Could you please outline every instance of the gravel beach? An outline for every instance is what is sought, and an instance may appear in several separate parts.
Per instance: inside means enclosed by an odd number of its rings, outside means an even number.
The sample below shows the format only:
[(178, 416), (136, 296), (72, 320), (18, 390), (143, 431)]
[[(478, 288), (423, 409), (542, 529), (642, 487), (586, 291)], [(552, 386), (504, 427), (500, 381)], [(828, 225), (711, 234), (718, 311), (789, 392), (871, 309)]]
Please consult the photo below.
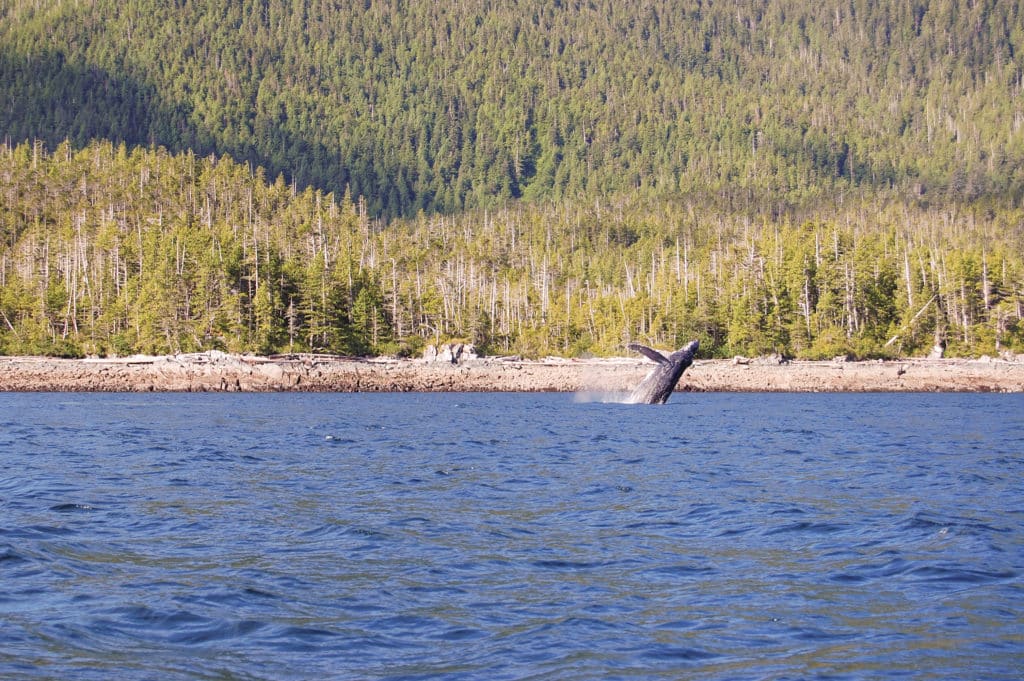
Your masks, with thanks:
[[(347, 358), (318, 355), (295, 355), (272, 357), (230, 355), (216, 351), (172, 356), (140, 356), (110, 359), (60, 359), (33, 357), (0, 357), (0, 391), (126, 392), (161, 391), (460, 392), (624, 392), (633, 389), (653, 366), (645, 360), (634, 358), (575, 360), (564, 359), (524, 360), (516, 358), (485, 358), (464, 360), (457, 364), (439, 361)], [(699, 391), (856, 392), (879, 391), (1024, 392), (1024, 362), (989, 359), (963, 359), (844, 362), (697, 360), (684, 375), (677, 390)]]

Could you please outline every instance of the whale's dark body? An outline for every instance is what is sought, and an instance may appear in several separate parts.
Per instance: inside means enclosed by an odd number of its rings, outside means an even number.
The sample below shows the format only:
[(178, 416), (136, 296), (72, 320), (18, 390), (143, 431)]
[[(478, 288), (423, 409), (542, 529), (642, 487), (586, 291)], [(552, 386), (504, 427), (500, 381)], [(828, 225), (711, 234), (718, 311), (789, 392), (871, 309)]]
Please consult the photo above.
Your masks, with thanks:
[(639, 344), (631, 343), (627, 347), (646, 356), (657, 364), (657, 365), (630, 395), (629, 402), (640, 404), (665, 404), (675, 388), (683, 373), (692, 363), (700, 343), (695, 339), (683, 348), (669, 355)]

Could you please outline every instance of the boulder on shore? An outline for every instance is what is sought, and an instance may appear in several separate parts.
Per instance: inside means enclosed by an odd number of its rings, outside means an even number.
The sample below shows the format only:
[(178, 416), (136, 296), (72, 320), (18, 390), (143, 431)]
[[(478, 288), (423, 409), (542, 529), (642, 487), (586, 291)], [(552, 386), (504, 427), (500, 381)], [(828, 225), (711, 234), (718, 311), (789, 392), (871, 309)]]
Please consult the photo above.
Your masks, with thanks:
[(453, 343), (446, 343), (439, 347), (432, 345), (428, 345), (424, 351), (423, 357), (424, 361), (431, 362), (445, 362), (453, 364), (458, 364), (463, 360), (469, 360), (478, 359), (478, 355), (473, 344)]

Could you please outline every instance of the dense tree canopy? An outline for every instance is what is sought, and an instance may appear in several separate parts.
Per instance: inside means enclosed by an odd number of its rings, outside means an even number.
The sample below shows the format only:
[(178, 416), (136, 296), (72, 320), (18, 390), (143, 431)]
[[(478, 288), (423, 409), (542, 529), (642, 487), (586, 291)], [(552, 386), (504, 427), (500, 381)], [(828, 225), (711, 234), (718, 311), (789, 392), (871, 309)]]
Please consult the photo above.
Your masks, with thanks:
[(233, 157), (306, 188), (365, 197), (370, 216), (393, 216), (491, 206), (510, 198), (561, 200), (631, 191), (650, 197), (702, 192), (766, 196), (797, 204), (862, 186), (961, 201), (986, 196), (1020, 198), (1024, 189), (1024, 23), (1020, 3), (995, 0), (784, 0), (741, 2), (623, 0), (368, 0), (356, 4), (311, 0), (217, 1), (7, 0), (0, 2), (0, 132), (14, 144), (40, 138), (52, 149), (66, 138), (79, 149), (94, 138)]
[(214, 1), (0, 0), (0, 353), (120, 353), (223, 349), (240, 351), (415, 352), (424, 342), (463, 337), (492, 352), (577, 355), (619, 353), (630, 339), (672, 348), (696, 337), (713, 356), (778, 352), (804, 357), (908, 355), (928, 352), (937, 341), (964, 356), (1024, 348), (1024, 20), (1019, 3), (994, 0), (781, 0), (734, 2), (647, 0), (372, 0), (345, 4), (314, 0)]
[(698, 337), (709, 355), (782, 353), (806, 358), (926, 354), (938, 339), (952, 354), (967, 355), (1024, 349), (1024, 210), (991, 203), (931, 205), (859, 195), (804, 211), (739, 210), (686, 199), (516, 202), (453, 216), (423, 214), (386, 223), (370, 217), (363, 200), (298, 187), (228, 158), (95, 142), (78, 151), (65, 141), (50, 153), (41, 143), (0, 147), (0, 352), (53, 354), (169, 352), (209, 349), (264, 352), (315, 351), (358, 354), (416, 352), (423, 343), (462, 337), (491, 352), (571, 355), (620, 353), (629, 339), (672, 348)]

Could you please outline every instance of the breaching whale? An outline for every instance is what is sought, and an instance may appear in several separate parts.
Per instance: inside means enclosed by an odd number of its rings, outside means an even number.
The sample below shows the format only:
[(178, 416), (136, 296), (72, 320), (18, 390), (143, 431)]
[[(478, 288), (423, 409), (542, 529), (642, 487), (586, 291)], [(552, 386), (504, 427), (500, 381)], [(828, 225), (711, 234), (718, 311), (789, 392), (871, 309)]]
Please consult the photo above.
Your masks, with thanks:
[(662, 404), (666, 403), (684, 372), (692, 363), (700, 342), (693, 340), (683, 348), (669, 355), (639, 344), (629, 343), (626, 347), (642, 354), (658, 364), (633, 391), (627, 402), (638, 404)]

